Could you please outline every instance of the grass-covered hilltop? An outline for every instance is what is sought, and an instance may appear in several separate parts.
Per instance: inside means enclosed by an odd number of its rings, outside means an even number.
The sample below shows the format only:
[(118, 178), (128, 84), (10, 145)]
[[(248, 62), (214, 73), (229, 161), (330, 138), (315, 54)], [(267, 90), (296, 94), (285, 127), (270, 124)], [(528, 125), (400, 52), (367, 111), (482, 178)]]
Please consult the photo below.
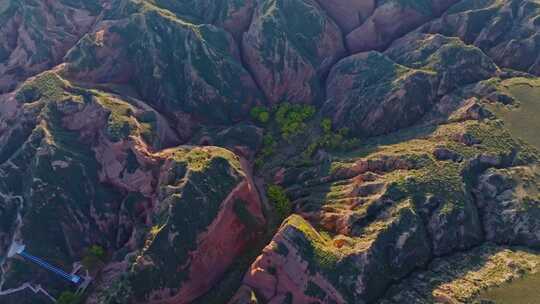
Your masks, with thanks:
[[(0, 0), (0, 304), (305, 304), (502, 303), (488, 296), (509, 283), (540, 276), (540, 1), (533, 0)], [(28, 252), (61, 268), (92, 280), (84, 291), (20, 257), (8, 258), (8, 251), (14, 243), (24, 243)]]

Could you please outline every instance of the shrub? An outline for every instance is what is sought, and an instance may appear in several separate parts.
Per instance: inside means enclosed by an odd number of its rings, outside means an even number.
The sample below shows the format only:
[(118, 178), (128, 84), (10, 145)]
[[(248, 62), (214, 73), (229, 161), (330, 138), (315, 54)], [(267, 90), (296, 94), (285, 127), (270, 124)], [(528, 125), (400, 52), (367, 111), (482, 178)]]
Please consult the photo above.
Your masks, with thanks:
[(83, 266), (90, 271), (94, 271), (98, 268), (101, 263), (105, 262), (106, 258), (106, 254), (104, 249), (100, 246), (96, 245), (92, 245), (87, 251), (86, 255), (83, 257), (82, 262)]
[(263, 146), (262, 153), (264, 157), (270, 156), (274, 151), (274, 149), (277, 143), (276, 142), (272, 135), (272, 134), (269, 133), (265, 135), (263, 139)]
[(264, 160), (272, 155), (277, 144), (271, 133), (267, 133), (263, 138), (263, 145), (262, 149), (257, 158), (255, 161), (255, 166), (256, 168), (260, 168), (263, 166)]
[(321, 127), (324, 133), (327, 134), (331, 133), (332, 131), (332, 123), (331, 119), (327, 118), (324, 118), (321, 123)]
[(256, 170), (258, 170), (263, 167), (264, 163), (264, 159), (263, 158), (259, 156), (260, 157), (257, 157), (254, 163), (254, 166)]
[(267, 111), (260, 113), (258, 118), (260, 122), (265, 124), (269, 121), (270, 117), (270, 116), (269, 112), (265, 112)]
[(101, 260), (104, 260), (106, 255), (104, 250), (101, 246), (97, 245), (90, 246), (89, 253), (95, 256)]
[(323, 131), (323, 135), (310, 144), (303, 153), (303, 156), (307, 158), (311, 157), (318, 149), (326, 149), (336, 151), (343, 151), (351, 149), (359, 144), (358, 139), (346, 139), (349, 132), (348, 128), (343, 128), (335, 132), (332, 129), (332, 124), (330, 119), (326, 118), (321, 121), (321, 128)]
[(292, 210), (292, 206), (290, 200), (287, 196), (283, 188), (279, 186), (275, 185), (269, 185), (267, 189), (267, 195), (270, 201), (274, 206), (276, 212), (281, 219), (284, 219), (291, 214)]
[(275, 118), (280, 130), (282, 138), (287, 139), (302, 132), (306, 129), (306, 121), (313, 117), (315, 113), (315, 109), (313, 106), (305, 105), (292, 105), (289, 103), (282, 103), (278, 108), (275, 115)]
[(62, 292), (56, 303), (59, 304), (81, 304), (82, 302), (82, 298), (81, 296), (69, 291), (65, 291), (63, 292)]
[(253, 215), (248, 209), (246, 206), (246, 203), (241, 200), (236, 200), (233, 205), (233, 210), (235, 214), (238, 218), (248, 229), (253, 230), (251, 229), (256, 229), (259, 224), (257, 220)]
[(261, 106), (257, 106), (253, 108), (252, 108), (250, 112), (252, 119), (259, 123), (264, 124), (268, 123), (270, 119), (270, 114), (267, 108)]
[(130, 283), (128, 278), (126, 276), (122, 276), (121, 278), (111, 284), (111, 286), (100, 295), (100, 303), (105, 304), (127, 304), (132, 303), (131, 299), (133, 296), (133, 290)]

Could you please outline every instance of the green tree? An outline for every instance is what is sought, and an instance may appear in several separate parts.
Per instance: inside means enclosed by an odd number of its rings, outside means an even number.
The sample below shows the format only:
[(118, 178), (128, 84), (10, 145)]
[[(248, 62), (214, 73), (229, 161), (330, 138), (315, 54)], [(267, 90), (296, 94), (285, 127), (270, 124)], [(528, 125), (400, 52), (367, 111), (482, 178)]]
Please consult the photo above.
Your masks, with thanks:
[(292, 210), (292, 206), (290, 200), (282, 187), (275, 185), (269, 185), (267, 189), (267, 195), (271, 203), (273, 204), (277, 214), (282, 220), (291, 214)]
[(106, 256), (105, 251), (101, 246), (97, 245), (92, 245), (89, 250), (89, 254), (90, 254), (100, 259), (100, 260), (104, 260)]
[(306, 121), (313, 117), (315, 113), (315, 109), (313, 106), (305, 105), (293, 105), (289, 103), (283, 103), (279, 105), (276, 111), (275, 118), (281, 132), (281, 136), (285, 139), (289, 139), (292, 135), (293, 136), (302, 132), (306, 129)]
[(269, 112), (265, 111), (259, 114), (258, 119), (261, 123), (265, 124), (269, 121), (270, 117), (270, 116)]
[(327, 118), (324, 118), (321, 123), (321, 127), (324, 133), (327, 134), (331, 133), (332, 131), (332, 123), (331, 119)]
[(265, 124), (269, 122), (270, 118), (270, 114), (267, 108), (261, 106), (257, 106), (253, 108), (252, 108), (250, 112), (250, 114), (253, 120), (260, 123)]

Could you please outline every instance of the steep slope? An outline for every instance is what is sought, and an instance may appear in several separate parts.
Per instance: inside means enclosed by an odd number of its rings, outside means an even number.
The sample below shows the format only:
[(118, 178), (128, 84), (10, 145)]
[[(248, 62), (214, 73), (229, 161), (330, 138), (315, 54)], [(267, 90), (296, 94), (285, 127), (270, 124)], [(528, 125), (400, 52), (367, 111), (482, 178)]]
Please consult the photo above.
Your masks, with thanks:
[(67, 77), (85, 82), (129, 84), (135, 88), (140, 97), (177, 119), (179, 132), (190, 136), (190, 130), (196, 122), (223, 124), (234, 122), (247, 117), (250, 107), (262, 101), (258, 90), (247, 71), (242, 67), (235, 41), (227, 32), (208, 24), (196, 25), (178, 19), (169, 12), (145, 3), (129, 2), (124, 1), (125, 8), (121, 6), (106, 13), (107, 18), (97, 25), (95, 31), (85, 36), (66, 56), (67, 62), (65, 69)]
[(93, 24), (102, 8), (103, 1), (94, 0), (84, 1), (72, 0), (50, 1), (25, 1), (3, 0), (0, 5), (0, 94), (13, 90), (18, 83), (33, 75), (52, 67), (60, 62), (66, 51), (70, 49)]
[[(111, 266), (120, 263), (133, 283), (136, 298), (146, 303), (146, 297), (155, 298), (162, 288), (177, 288), (181, 298), (192, 299), (204, 293), (246, 247), (264, 223), (258, 192), (235, 154), (220, 148), (182, 147), (156, 152), (163, 144), (179, 141), (160, 115), (142, 102), (76, 86), (52, 72), (46, 72), (28, 81), (18, 90), (4, 99), (0, 105), (5, 123), (2, 129), (1, 191), (3, 227), (2, 234), (2, 251), (4, 255), (13, 239), (24, 241), (29, 251), (67, 269), (75, 262), (84, 260), (89, 248), (97, 244), (108, 252)], [(33, 268), (19, 260), (10, 260), (3, 266), (2, 287), (4, 291), (31, 282), (49, 281), (48, 292), (56, 295), (67, 286), (55, 279), (52, 274)], [(34, 296), (26, 295), (25, 303), (45, 303), (49, 300), (40, 295)], [(15, 293), (2, 299), (7, 303), (20, 302), (21, 294)], [(149, 285), (146, 280), (147, 272), (157, 273), (159, 278)], [(140, 257), (130, 262), (129, 256), (134, 254)], [(145, 284), (138, 283), (141, 275)], [(207, 276), (210, 270), (214, 278)], [(159, 262), (153, 267), (151, 261)]]
[(283, 1), (269, 0), (259, 2), (256, 9), (249, 29), (243, 37), (242, 44), (244, 59), (248, 67), (270, 103), (275, 104), (282, 102), (303, 103), (315, 103), (324, 96), (321, 84), (323, 77), (334, 63), (345, 52), (342, 40), (342, 35), (338, 27), (325, 13), (315, 0), (289, 0)]
[(481, 290), (503, 284), (509, 280), (519, 280), (522, 272), (536, 272), (538, 268), (538, 255), (525, 250), (497, 247), (488, 245), (476, 248), (466, 253), (458, 253), (447, 258), (434, 260), (430, 265), (429, 270), (416, 272), (403, 282), (391, 288), (384, 299), (380, 301), (381, 304), (406, 303), (470, 303), (477, 293)]
[(327, 1), (319, 1), (320, 5), (327, 11), (329, 16), (340, 26), (344, 34), (348, 34), (353, 30), (359, 27), (373, 12), (376, 6), (376, 0), (329, 0)]
[[(440, 126), (425, 135), (418, 133), (406, 140), (394, 142), (393, 137), (373, 139), (374, 147), (368, 143), (359, 151), (341, 158), (332, 157), (332, 169), (326, 176), (323, 164), (317, 172), (324, 174), (306, 179), (308, 168), (301, 171), (292, 170), (283, 174), (297, 176), (285, 184), (294, 200), (295, 212), (303, 216), (308, 222), (295, 215), (285, 221), (271, 243), (256, 260), (243, 282), (265, 301), (280, 301), (287, 298), (293, 299), (293, 303), (309, 303), (318, 299), (323, 303), (355, 303), (372, 302), (382, 296), (390, 284), (403, 278), (414, 269), (423, 268), (433, 256), (444, 256), (458, 250), (465, 250), (485, 242), (484, 231), (495, 231), (508, 227), (503, 220), (490, 220), (493, 208), (478, 209), (471, 192), (478, 173), (489, 167), (529, 166), (538, 163), (538, 152), (512, 139), (507, 131), (496, 131), (502, 126), (496, 121), (476, 121), (472, 120)], [(511, 233), (503, 234), (516, 241), (500, 240), (501, 245), (530, 245), (529, 241), (518, 236), (536, 229), (536, 222), (526, 219), (533, 215), (536, 207), (525, 207), (526, 202), (520, 200), (514, 203), (523, 206), (525, 215), (519, 217), (507, 216), (517, 221), (520, 228), (514, 238)], [(362, 155), (371, 150), (378, 151), (359, 158), (353, 155)], [(480, 217), (489, 222), (483, 227)], [(529, 194), (535, 195), (535, 187)], [(381, 145), (380, 140), (390, 143)]]
[(437, 17), (449, 7), (460, 1), (456, 0), (419, 0), (415, 1), (403, 0), (385, 0), (383, 1), (378, 1), (377, 6), (374, 11), (362, 24), (347, 35), (346, 39), (348, 47), (352, 52), (359, 52), (371, 50), (381, 50), (388, 46), (393, 40), (403, 35), (428, 21)]
[(468, 44), (472, 44), (480, 48), (496, 62), (499, 66), (531, 73), (540, 76), (540, 62), (539, 58), (540, 50), (540, 37), (538, 33), (540, 26), (539, 16), (540, 12), (540, 4), (536, 1), (510, 0), (512, 1), (463, 1), (448, 10), (443, 17), (421, 27), (418, 31), (433, 33), (440, 33), (444, 35), (458, 37)]
[[(497, 73), (498, 69), (489, 57), (476, 48), (468, 46), (459, 40), (437, 35), (427, 35), (413, 34), (396, 41), (384, 54), (376, 52), (362, 53), (345, 58), (334, 66), (327, 83), (328, 99), (325, 103), (322, 110), (325, 115), (330, 116), (337, 127), (347, 127), (357, 135), (379, 135), (410, 126), (417, 122), (445, 95), (462, 86), (489, 78)], [(388, 120), (389, 117), (400, 119)]]
[(205, 148), (185, 149), (181, 148), (174, 151), (168, 151), (164, 154), (168, 159), (164, 164), (159, 180), (160, 187), (158, 197), (160, 201), (156, 214), (157, 218), (141, 252), (134, 263), (132, 280), (134, 293), (139, 303), (188, 303), (209, 290), (220, 276), (256, 235), (256, 231), (263, 227), (264, 219), (255, 185), (246, 176), (237, 158), (229, 151), (216, 148)]

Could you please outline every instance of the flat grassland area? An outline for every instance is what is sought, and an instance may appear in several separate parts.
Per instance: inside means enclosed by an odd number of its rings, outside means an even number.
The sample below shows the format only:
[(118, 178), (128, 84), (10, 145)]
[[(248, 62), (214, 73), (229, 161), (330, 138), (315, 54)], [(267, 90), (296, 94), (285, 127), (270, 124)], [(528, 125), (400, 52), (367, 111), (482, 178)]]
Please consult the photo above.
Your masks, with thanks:
[(522, 139), (539, 149), (540, 149), (540, 84), (520, 83), (516, 83), (508, 85), (508, 91), (520, 104), (520, 106), (516, 108), (510, 108), (503, 106), (495, 106), (494, 109), (495, 114), (500, 117), (513, 135)]

